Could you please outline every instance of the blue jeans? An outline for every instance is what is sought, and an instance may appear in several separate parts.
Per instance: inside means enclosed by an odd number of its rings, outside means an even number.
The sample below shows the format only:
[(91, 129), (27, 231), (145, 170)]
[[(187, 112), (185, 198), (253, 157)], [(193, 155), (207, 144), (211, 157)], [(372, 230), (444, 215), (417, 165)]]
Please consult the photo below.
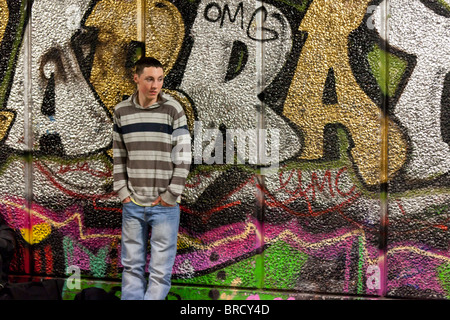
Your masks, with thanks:
[[(123, 204), (121, 251), (121, 261), (124, 268), (122, 276), (122, 300), (162, 300), (166, 298), (171, 286), (171, 275), (177, 249), (177, 239), (180, 215), (180, 210), (178, 204), (172, 207), (167, 207), (160, 205), (146, 207), (137, 205), (133, 201)], [(147, 247), (150, 230), (151, 230), (150, 245), (150, 252), (149, 275), (148, 286), (145, 277), (145, 268), (147, 260)]]

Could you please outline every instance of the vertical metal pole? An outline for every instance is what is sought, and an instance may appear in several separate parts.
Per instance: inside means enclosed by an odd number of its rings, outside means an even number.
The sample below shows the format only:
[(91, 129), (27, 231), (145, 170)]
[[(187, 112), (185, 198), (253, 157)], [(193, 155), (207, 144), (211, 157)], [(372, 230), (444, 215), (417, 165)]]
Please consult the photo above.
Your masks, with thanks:
[(27, 22), (23, 40), (24, 50), (24, 77), (23, 82), (24, 88), (23, 92), (24, 104), (24, 142), (26, 147), (24, 155), (24, 164), (25, 198), (27, 215), (25, 228), (26, 232), (26, 239), (28, 239), (29, 244), (25, 251), (25, 262), (24, 266), (26, 274), (31, 274), (33, 267), (33, 262), (31, 256), (31, 248), (33, 233), (32, 233), (31, 210), (33, 198), (33, 160), (32, 156), (33, 142), (33, 132), (32, 125), (33, 121), (32, 114), (33, 107), (32, 94), (32, 9), (32, 0), (24, 0), (26, 3), (26, 12)]
[(145, 45), (145, 38), (146, 38), (145, 34), (145, 30), (146, 4), (146, 0), (138, 0), (137, 3), (137, 39), (139, 42), (143, 42)]
[[(381, 123), (382, 146), (381, 155), (381, 171), (380, 204), (381, 208), (380, 227), (380, 259), (379, 263), (380, 273), (380, 286), (379, 295), (383, 297), (387, 295), (387, 273), (388, 263), (387, 259), (388, 233), (388, 226), (389, 222), (388, 215), (388, 143), (388, 109), (389, 99), (387, 91), (384, 89)], [(390, 3), (389, 0), (385, 0), (380, 6), (381, 11), (380, 20), (385, 23), (380, 23), (381, 29), (380, 34), (384, 40), (383, 49), (385, 56), (385, 72), (386, 76), (384, 85), (387, 90), (389, 80), (389, 46), (388, 42), (389, 30), (388, 20)]]
[[(264, 201), (265, 179), (264, 175), (262, 175), (258, 167), (258, 171), (255, 175), (255, 178), (257, 186), (256, 191), (256, 218), (257, 224), (256, 245), (257, 249), (256, 262), (256, 271), (257, 287), (262, 288), (264, 284), (264, 217), (265, 205)], [(255, 59), (256, 69), (256, 96), (260, 94), (265, 88), (264, 61), (264, 42), (261, 40), (264, 39), (264, 30), (263, 26), (264, 22), (262, 13), (256, 17), (256, 39), (261, 39), (256, 41), (256, 55)], [(265, 129), (265, 110), (264, 101), (260, 101), (258, 97), (256, 97), (255, 102), (259, 107), (259, 112), (257, 120), (257, 162), (259, 167), (261, 163), (260, 154), (261, 156), (260, 148), (264, 147), (264, 141), (261, 141), (261, 129)], [(257, 9), (265, 4), (256, 0), (256, 5)]]

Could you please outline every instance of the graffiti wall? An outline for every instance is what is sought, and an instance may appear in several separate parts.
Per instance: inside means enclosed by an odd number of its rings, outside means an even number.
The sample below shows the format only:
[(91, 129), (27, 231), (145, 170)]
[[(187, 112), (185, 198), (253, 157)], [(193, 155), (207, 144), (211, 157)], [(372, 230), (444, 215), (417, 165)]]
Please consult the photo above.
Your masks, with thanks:
[[(337, 296), (450, 298), (449, 205), (450, 134), (449, 127), (450, 103), (450, 2), (446, 0), (223, 0), (102, 0), (30, 1), (0, 0), (0, 215), (17, 233), (18, 245), (11, 268), (13, 274), (68, 278), (75, 269), (95, 286), (95, 281), (120, 281), (122, 267), (120, 261), (121, 205), (112, 188), (112, 113), (114, 106), (135, 91), (132, 77), (134, 60), (143, 55), (160, 58), (166, 70), (164, 90), (180, 102), (186, 111), (192, 137), (194, 158), (181, 205), (181, 220), (171, 296), (180, 299), (216, 299), (277, 298), (263, 292), (284, 292), (284, 298), (297, 298), (306, 293)], [(262, 162), (258, 154), (271, 159)]]

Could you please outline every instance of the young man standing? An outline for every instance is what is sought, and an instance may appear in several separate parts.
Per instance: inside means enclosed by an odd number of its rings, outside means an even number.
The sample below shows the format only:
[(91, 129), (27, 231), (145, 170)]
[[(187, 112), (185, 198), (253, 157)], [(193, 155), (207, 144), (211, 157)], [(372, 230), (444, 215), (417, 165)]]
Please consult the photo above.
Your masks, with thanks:
[[(182, 194), (189, 171), (191, 159), (191, 142), (184, 111), (180, 104), (168, 95), (161, 91), (164, 79), (164, 72), (162, 64), (157, 59), (145, 57), (137, 61), (134, 79), (138, 89), (132, 96), (118, 104), (114, 110), (113, 152), (114, 158), (114, 189), (122, 202), (123, 212), (122, 222), (121, 261), (124, 268), (122, 276), (122, 300), (140, 300), (145, 299), (158, 300), (165, 299), (171, 287), (171, 275), (176, 253), (180, 211), (178, 203)], [(145, 269), (148, 255), (147, 246), (150, 232), (150, 256), (148, 285), (145, 277)]]

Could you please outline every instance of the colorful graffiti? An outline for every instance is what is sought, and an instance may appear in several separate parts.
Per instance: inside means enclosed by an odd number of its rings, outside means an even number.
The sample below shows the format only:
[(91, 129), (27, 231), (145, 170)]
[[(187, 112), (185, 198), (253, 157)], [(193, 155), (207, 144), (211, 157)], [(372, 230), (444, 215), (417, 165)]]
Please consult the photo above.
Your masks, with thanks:
[(202, 131), (222, 135), (225, 144), (227, 130), (275, 129), (279, 131), (279, 165), (276, 169), (248, 163), (193, 163), (181, 205), (182, 211), (176, 262), (173, 271), (173, 287), (169, 299), (217, 299), (302, 298), (306, 293), (342, 296), (450, 298), (449, 207), (449, 153), (450, 68), (448, 64), (450, 4), (447, 0), (348, 0), (331, 1), (321, 0), (148, 0), (114, 1), (109, 0), (27, 1), (4, 0), (0, 2), (0, 186), (0, 215), (17, 233), (19, 245), (11, 267), (11, 273), (51, 277), (68, 277), (74, 265), (89, 282), (121, 281), (120, 250), (121, 206), (112, 189), (111, 117), (114, 106), (133, 92), (132, 64), (140, 55), (156, 56), (166, 68), (165, 90), (184, 106), (192, 134), (196, 123), (201, 123)]

